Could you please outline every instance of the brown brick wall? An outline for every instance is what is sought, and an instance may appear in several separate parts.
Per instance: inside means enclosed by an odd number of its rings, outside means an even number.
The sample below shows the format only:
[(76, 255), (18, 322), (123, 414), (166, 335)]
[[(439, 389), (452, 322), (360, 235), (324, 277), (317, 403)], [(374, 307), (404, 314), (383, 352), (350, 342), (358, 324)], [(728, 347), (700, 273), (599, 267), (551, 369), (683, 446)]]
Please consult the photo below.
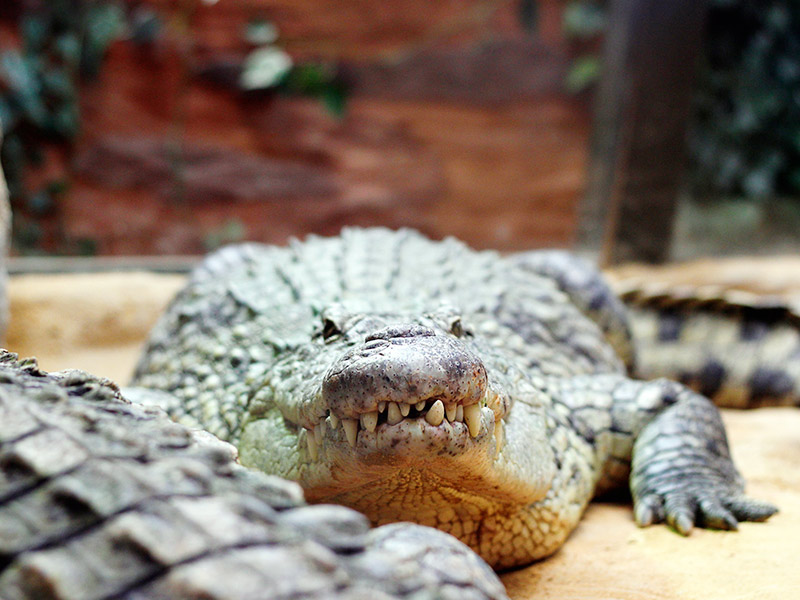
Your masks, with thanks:
[[(561, 1), (540, 0), (538, 35), (530, 37), (517, 22), (517, 2), (399, 0), (389, 3), (360, 0), (221, 0), (213, 6), (199, 5), (189, 21), (179, 10), (187, 2), (147, 0), (133, 4), (158, 11), (164, 27), (157, 43), (142, 47), (125, 40), (112, 45), (98, 81), (86, 86), (82, 95), (83, 133), (71, 157), (61, 161), (74, 183), (59, 202), (58, 226), (64, 239), (94, 239), (100, 253), (195, 253), (230, 235), (279, 243), (307, 232), (333, 233), (345, 224), (415, 226), (434, 236), (456, 235), (479, 247), (511, 249), (569, 243), (573, 234), (575, 205), (583, 189), (588, 126), (587, 107), (561, 92), (563, 77), (569, 56), (560, 32)], [(259, 16), (275, 22), (281, 34), (280, 42), (298, 60), (324, 59), (336, 63), (351, 88), (344, 117), (334, 117), (316, 99), (240, 93), (232, 84), (231, 74), (249, 49), (241, 34), (248, 21)]]

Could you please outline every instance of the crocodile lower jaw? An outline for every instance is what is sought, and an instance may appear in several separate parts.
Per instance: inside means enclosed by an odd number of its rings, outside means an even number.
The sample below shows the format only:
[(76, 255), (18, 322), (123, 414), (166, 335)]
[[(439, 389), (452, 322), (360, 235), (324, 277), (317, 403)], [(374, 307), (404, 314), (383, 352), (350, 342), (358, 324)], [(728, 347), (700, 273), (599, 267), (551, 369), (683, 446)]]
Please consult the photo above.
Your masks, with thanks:
[(457, 404), (444, 405), (440, 399), (422, 400), (416, 404), (387, 402), (379, 402), (374, 411), (363, 413), (357, 418), (340, 417), (331, 411), (313, 427), (302, 428), (297, 440), (312, 463), (323, 459), (335, 449), (337, 453), (348, 452), (362, 458), (376, 453), (381, 455), (392, 454), (395, 459), (410, 451), (417, 461), (421, 455), (416, 452), (456, 455), (486, 443), (493, 437), (495, 455), (500, 452), (504, 443), (503, 419), (507, 410), (507, 403), (495, 394), (487, 392), (479, 402), (467, 405)]
[(374, 462), (402, 462), (405, 456), (416, 462), (426, 462), (426, 457), (454, 456), (491, 442), (490, 437), (494, 440), (494, 453), (500, 452), (503, 442), (503, 419), (495, 420), (495, 415), (488, 407), (477, 408), (472, 430), (477, 430), (474, 436), (465, 422), (443, 419), (435, 425), (423, 416), (405, 418), (394, 424), (386, 422), (378, 425), (372, 430), (360, 427), (358, 421), (350, 420), (351, 425), (344, 421), (335, 427), (330, 422), (330, 416), (324, 423), (313, 430), (305, 430), (300, 434), (299, 444), (305, 445), (308, 457), (312, 462), (321, 461), (345, 455)]

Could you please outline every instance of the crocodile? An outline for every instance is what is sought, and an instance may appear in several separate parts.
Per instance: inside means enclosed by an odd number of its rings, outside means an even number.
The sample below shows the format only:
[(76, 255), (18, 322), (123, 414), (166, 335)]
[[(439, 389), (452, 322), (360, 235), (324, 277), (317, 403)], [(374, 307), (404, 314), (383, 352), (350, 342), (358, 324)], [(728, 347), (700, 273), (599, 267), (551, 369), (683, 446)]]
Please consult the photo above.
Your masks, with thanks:
[(712, 399), (717, 406), (733, 408), (749, 408), (763, 406), (800, 406), (800, 297), (797, 292), (796, 272), (800, 265), (796, 257), (778, 257), (768, 259), (735, 259), (704, 261), (645, 270), (634, 264), (610, 272), (614, 292), (627, 304), (632, 335), (636, 345), (636, 376), (642, 378), (669, 376)]
[(305, 504), (298, 484), (244, 468), (235, 462), (235, 449), (207, 433), (175, 423), (161, 409), (129, 403), (112, 382), (77, 370), (50, 374), (40, 371), (35, 360), (19, 360), (14, 353), (0, 352), (0, 597), (4, 600), (170, 600), (323, 599), (507, 599), (503, 586), (493, 571), (462, 543), (438, 531), (407, 523), (370, 529), (365, 516), (341, 506)]
[(153, 330), (127, 393), (140, 401), (160, 404), (177, 420), (208, 431), (237, 446), (242, 465), (300, 483), (309, 503), (338, 503), (358, 510), (377, 526), (404, 520), (432, 526), (458, 537), (497, 570), (515, 567), (549, 556), (561, 546), (594, 496), (627, 485), (632, 495), (634, 520), (641, 526), (664, 522), (685, 536), (696, 526), (734, 530), (740, 521), (764, 521), (777, 510), (772, 505), (745, 497), (743, 481), (732, 462), (719, 412), (708, 398), (670, 380), (637, 381), (626, 374), (635, 363), (625, 309), (596, 271), (562, 251), (539, 251), (503, 256), (493, 251), (475, 251), (453, 238), (433, 242), (414, 230), (345, 229), (337, 238), (311, 237), (280, 247), (248, 243), (217, 250), (198, 267)]

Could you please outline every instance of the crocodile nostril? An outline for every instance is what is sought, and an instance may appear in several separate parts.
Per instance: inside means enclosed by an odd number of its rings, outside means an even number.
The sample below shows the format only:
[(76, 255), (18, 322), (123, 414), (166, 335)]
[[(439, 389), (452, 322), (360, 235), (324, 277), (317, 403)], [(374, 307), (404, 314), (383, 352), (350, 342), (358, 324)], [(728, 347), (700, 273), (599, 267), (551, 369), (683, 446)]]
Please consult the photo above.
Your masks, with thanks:
[(371, 339), (367, 338), (370, 339), (362, 346), (362, 350), (372, 350), (376, 348), (383, 347), (387, 346), (389, 344), (388, 340), (382, 339)]
[(362, 346), (358, 352), (358, 355), (362, 357), (367, 357), (371, 355), (382, 351), (391, 345), (391, 344), (388, 340), (380, 339), (368, 341)]
[(420, 325), (393, 325), (381, 329), (370, 334), (365, 337), (365, 342), (370, 342), (376, 340), (389, 340), (394, 338), (426, 337), (435, 335), (435, 331), (428, 327)]

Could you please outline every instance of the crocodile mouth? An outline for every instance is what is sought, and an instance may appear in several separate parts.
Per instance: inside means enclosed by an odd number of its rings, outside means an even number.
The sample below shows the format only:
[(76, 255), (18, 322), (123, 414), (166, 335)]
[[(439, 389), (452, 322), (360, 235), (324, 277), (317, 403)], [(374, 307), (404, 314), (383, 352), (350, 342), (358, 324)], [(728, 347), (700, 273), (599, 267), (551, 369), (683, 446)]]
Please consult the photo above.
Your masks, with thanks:
[(494, 436), (495, 455), (504, 443), (503, 419), (510, 405), (508, 398), (491, 385), (483, 362), (467, 342), (453, 336), (438, 334), (433, 328), (413, 325), (390, 326), (366, 336), (364, 342), (351, 347), (331, 364), (321, 383), (317, 400), (322, 411), (302, 426), (298, 442), (307, 449), (306, 457), (313, 462), (322, 459), (332, 463), (354, 457), (361, 459), (360, 464), (419, 464), (435, 456), (457, 456), (484, 446)]
[(494, 440), (494, 450), (496, 454), (501, 451), (505, 441), (503, 420), (507, 413), (509, 403), (504, 396), (490, 389), (485, 389), (483, 395), (474, 403), (444, 402), (442, 398), (429, 398), (414, 403), (383, 401), (377, 402), (373, 410), (360, 413), (357, 418), (340, 416), (329, 408), (325, 417), (318, 421), (316, 425), (302, 428), (297, 442), (305, 447), (309, 460), (317, 461), (324, 457), (330, 443), (340, 451), (348, 447), (356, 454), (367, 455), (391, 453), (397, 455), (407, 448), (423, 445), (427, 448), (438, 450), (438, 454), (458, 454), (476, 445), (488, 442), (491, 435)]

